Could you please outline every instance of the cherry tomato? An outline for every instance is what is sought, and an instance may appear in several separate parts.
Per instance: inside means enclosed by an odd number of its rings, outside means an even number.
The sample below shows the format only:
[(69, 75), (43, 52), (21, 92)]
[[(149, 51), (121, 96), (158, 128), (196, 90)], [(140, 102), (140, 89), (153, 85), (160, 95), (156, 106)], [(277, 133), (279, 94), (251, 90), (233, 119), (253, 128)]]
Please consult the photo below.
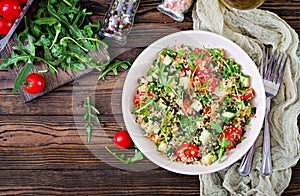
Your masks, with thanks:
[(217, 85), (216, 79), (212, 73), (208, 73), (210, 72), (207, 70), (201, 70), (197, 72), (196, 71), (193, 80), (193, 84), (195, 88), (195, 90), (200, 91), (201, 93), (208, 92), (212, 92), (216, 87), (216, 83)]
[(9, 34), (8, 33), (13, 25), (13, 23), (2, 18), (0, 18), (0, 34), (3, 35)]
[(199, 158), (199, 150), (197, 146), (193, 144), (189, 143), (184, 143), (186, 144), (181, 144), (176, 150), (176, 155), (178, 160), (184, 163), (190, 163), (194, 162), (195, 158), (196, 160), (198, 156)]
[(241, 96), (241, 99), (244, 100), (250, 100), (254, 97), (255, 93), (254, 89), (252, 88), (248, 88), (245, 93), (245, 94)]
[(25, 78), (24, 83), (24, 89), (27, 93), (32, 94), (36, 94), (40, 92), (44, 89), (45, 81), (44, 83), (44, 78), (39, 74), (35, 73), (31, 73)]
[(211, 58), (211, 54), (208, 52), (202, 49), (195, 49), (191, 52), (196, 53), (199, 55), (201, 61), (202, 60), (207, 61)]
[(208, 114), (210, 111), (210, 107), (206, 106), (208, 107), (205, 107), (203, 112), (204, 114)]
[(239, 98), (242, 100), (246, 100), (246, 101), (250, 100), (255, 96), (255, 92), (253, 88), (248, 88), (243, 95), (234, 95), (233, 97), (238, 99)]
[(22, 9), (18, 0), (1, 0), (0, 3), (0, 14), (2, 17), (3, 18), (9, 21), (13, 21), (17, 19), (19, 16), (22, 10)]
[(114, 135), (114, 144), (120, 148), (128, 148), (132, 143), (132, 141), (128, 132), (124, 130), (122, 130), (118, 132)]
[(140, 108), (142, 103), (142, 105), (145, 105), (147, 103), (147, 99), (150, 100), (152, 100), (154, 98), (154, 94), (153, 94), (150, 92), (147, 93), (147, 97), (146, 94), (146, 92), (140, 92), (136, 94), (134, 98), (134, 102), (136, 106), (136, 107)]
[(191, 68), (188, 64), (186, 60), (186, 65), (182, 69), (183, 72), (192, 71), (192, 73), (196, 73), (200, 71), (201, 67), (203, 68), (206, 67), (207, 62), (209, 61), (211, 57), (210, 53), (205, 51), (206, 50), (200, 49), (196, 49), (192, 51), (192, 52), (197, 54), (199, 57), (194, 59), (193, 62), (193, 68)]
[(229, 150), (235, 148), (238, 143), (239, 139), (242, 137), (242, 130), (240, 128), (232, 126), (228, 126), (222, 131), (225, 133), (221, 134), (221, 135), (219, 139), (221, 140), (225, 137), (227, 141), (227, 145), (225, 147), (226, 150)]
[(28, 0), (19, 0), (19, 3), (23, 5), (24, 4), (26, 4)]

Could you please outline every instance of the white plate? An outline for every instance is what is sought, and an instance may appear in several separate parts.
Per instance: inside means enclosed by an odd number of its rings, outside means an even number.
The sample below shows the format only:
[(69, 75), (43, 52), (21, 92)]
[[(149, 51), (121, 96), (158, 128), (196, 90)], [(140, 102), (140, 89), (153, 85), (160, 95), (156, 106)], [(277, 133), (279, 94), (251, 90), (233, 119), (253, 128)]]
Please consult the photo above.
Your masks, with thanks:
[[(184, 31), (172, 34), (162, 38), (152, 44), (143, 51), (137, 58), (133, 64), (126, 78), (124, 85), (122, 97), (122, 109), (124, 121), (127, 129), (133, 141), (145, 156), (154, 163), (161, 167), (174, 172), (182, 174), (195, 175), (210, 173), (218, 171), (231, 165), (240, 159), (250, 148), (257, 138), (261, 129), (265, 112), (265, 93), (263, 83), (257, 68), (255, 64), (243, 49), (241, 49), (238, 45), (227, 39), (219, 35), (210, 32), (202, 31), (195, 31)], [(184, 44), (193, 48), (223, 48), (226, 52), (226, 58), (234, 58), (236, 62), (241, 65), (243, 73), (251, 77), (251, 86), (255, 91), (255, 96), (251, 103), (257, 107), (256, 118), (251, 119), (251, 123), (247, 126), (247, 130), (245, 134), (246, 139), (238, 145), (235, 149), (231, 150), (228, 155), (224, 156), (221, 163), (216, 162), (209, 166), (195, 165), (187, 165), (180, 162), (173, 162), (168, 160), (155, 149), (157, 149), (154, 143), (149, 139), (144, 136), (144, 132), (141, 128), (140, 125), (135, 122), (135, 117), (133, 114), (134, 109), (133, 96), (135, 95), (137, 86), (138, 86), (137, 79), (144, 75), (150, 67), (152, 63), (156, 58), (159, 51), (164, 48), (174, 46), (179, 44)]]

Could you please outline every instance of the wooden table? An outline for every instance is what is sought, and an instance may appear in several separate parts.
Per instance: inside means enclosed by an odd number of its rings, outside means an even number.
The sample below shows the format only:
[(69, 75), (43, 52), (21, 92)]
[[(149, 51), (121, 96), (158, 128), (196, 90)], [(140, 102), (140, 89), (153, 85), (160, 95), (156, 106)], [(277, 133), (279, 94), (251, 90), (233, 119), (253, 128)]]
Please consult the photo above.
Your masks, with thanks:
[[(120, 70), (120, 76), (110, 75), (104, 80), (99, 81), (91, 79), (98, 77), (96, 71), (89, 74), (79, 80), (61, 87), (31, 102), (24, 104), (20, 96), (11, 92), (13, 85), (10, 74), (7, 70), (0, 70), (0, 77), (0, 147), (0, 194), (30, 194), (39, 195), (44, 194), (51, 195), (55, 194), (72, 195), (169, 195), (173, 194), (180, 195), (199, 195), (199, 182), (197, 176), (189, 176), (176, 174), (154, 166), (147, 160), (141, 161), (141, 165), (154, 167), (150, 170), (138, 171), (131, 171), (127, 169), (121, 169), (122, 165), (109, 154), (105, 153), (104, 146), (113, 146), (112, 138), (114, 133), (124, 127), (120, 105), (122, 87), (127, 71)], [(173, 31), (192, 29), (192, 23), (191, 10), (187, 13), (184, 22), (178, 23), (166, 16), (157, 12), (156, 7), (161, 0), (142, 0), (135, 21), (135, 27), (128, 45), (122, 47), (120, 59), (135, 59), (138, 55), (148, 44)], [(284, 19), (300, 34), (300, 1), (294, 0), (268, 0), (261, 8), (274, 12)], [(87, 95), (91, 95), (94, 104), (101, 112), (99, 118), (101, 122), (101, 126), (96, 126), (92, 133), (92, 141), (89, 145), (85, 142), (83, 125), (80, 121), (83, 109), (82, 105), (83, 99)], [(88, 9), (96, 13), (90, 18), (94, 21), (102, 19), (109, 5), (109, 0), (95, 0), (90, 2), (85, 0)], [(300, 163), (293, 168), (293, 174), (291, 182), (283, 195), (300, 195)], [(142, 34), (142, 32), (148, 33), (141, 39), (135, 38), (136, 33)], [(117, 52), (121, 47), (111, 47)], [(131, 152), (124, 152), (130, 156)]]

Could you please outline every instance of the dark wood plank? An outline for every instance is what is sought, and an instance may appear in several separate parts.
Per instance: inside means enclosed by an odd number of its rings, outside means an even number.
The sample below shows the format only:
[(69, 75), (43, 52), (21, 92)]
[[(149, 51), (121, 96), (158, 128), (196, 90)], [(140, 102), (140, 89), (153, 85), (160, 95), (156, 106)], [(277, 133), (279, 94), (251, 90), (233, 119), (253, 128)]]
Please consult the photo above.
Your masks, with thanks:
[[(99, 168), (99, 170), (50, 170), (14, 170), (8, 171), (4, 170), (0, 170), (1, 179), (0, 180), (1, 185), (0, 188), (1, 194), (8, 195), (26, 194), (41, 195), (53, 195), (57, 194), (70, 195), (173, 195), (199, 195), (199, 183), (197, 178), (187, 178), (187, 177), (165, 171), (157, 170), (142, 172), (132, 172), (116, 170), (104, 170)], [(101, 175), (97, 174), (101, 171)], [(178, 179), (175, 181), (172, 179)]]

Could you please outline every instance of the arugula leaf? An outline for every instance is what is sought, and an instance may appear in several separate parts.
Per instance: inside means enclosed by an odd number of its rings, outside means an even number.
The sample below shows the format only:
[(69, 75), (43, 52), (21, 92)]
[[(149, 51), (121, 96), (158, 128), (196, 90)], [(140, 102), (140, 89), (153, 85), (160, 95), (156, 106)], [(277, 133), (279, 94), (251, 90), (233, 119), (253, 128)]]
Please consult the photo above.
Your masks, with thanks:
[(120, 67), (124, 69), (128, 69), (132, 64), (134, 62), (130, 60), (126, 60), (122, 61), (120, 60), (116, 60), (114, 61), (107, 65), (107, 66), (104, 70), (99, 76), (98, 78), (99, 80), (101, 79), (105, 79), (105, 77), (108, 73), (112, 71), (116, 76), (118, 73), (118, 68)]
[[(86, 97), (86, 100), (84, 102), (84, 107), (87, 108), (87, 112), (83, 117), (83, 121), (87, 121), (84, 127), (85, 127), (86, 131), (86, 141), (89, 142), (90, 142), (91, 133), (92, 127), (93, 126), (92, 119), (98, 123), (99, 125), (100, 123), (100, 122), (97, 116), (97, 114), (99, 115), (100, 113), (98, 109), (92, 105), (91, 106), (90, 97)], [(94, 114), (95, 112), (96, 114), (96, 115)]]
[(34, 67), (33, 62), (33, 57), (31, 57), (25, 64), (22, 68), (17, 77), (14, 84), (13, 91), (11, 92), (15, 93), (23, 83), (23, 82), (28, 74), (29, 74), (30, 70)]
[(29, 57), (28, 55), (16, 55), (14, 51), (13, 50), (11, 57), (12, 58), (3, 58), (1, 63), (0, 65), (0, 69), (6, 68), (10, 68), (11, 65), (17, 66), (18, 62), (27, 62), (27, 61)]
[(222, 133), (223, 132), (222, 128), (219, 124), (214, 121), (213, 122), (212, 120), (211, 125), (210, 127), (215, 130), (219, 133)]
[(218, 162), (220, 163), (224, 152), (225, 150), (225, 146), (227, 146), (228, 142), (228, 141), (225, 137), (225, 136), (220, 140), (221, 139), (218, 140), (220, 147), (218, 154)]
[(135, 155), (132, 157), (130, 157), (126, 158), (124, 154), (119, 155), (119, 156), (114, 152), (112, 152), (106, 145), (105, 149), (116, 158), (120, 161), (125, 164), (136, 162), (143, 159), (143, 155), (140, 150), (135, 146), (137, 145), (134, 145), (135, 149)]
[(59, 22), (58, 21), (56, 18), (52, 17), (43, 17), (41, 18), (40, 18), (34, 21), (35, 24), (42, 25), (46, 24), (51, 26)]
[(58, 37), (62, 30), (62, 26), (61, 23), (58, 23), (58, 24), (54, 26), (55, 32), (55, 36), (52, 42), (52, 44), (49, 49), (51, 50), (51, 49), (56, 42), (58, 38)]

